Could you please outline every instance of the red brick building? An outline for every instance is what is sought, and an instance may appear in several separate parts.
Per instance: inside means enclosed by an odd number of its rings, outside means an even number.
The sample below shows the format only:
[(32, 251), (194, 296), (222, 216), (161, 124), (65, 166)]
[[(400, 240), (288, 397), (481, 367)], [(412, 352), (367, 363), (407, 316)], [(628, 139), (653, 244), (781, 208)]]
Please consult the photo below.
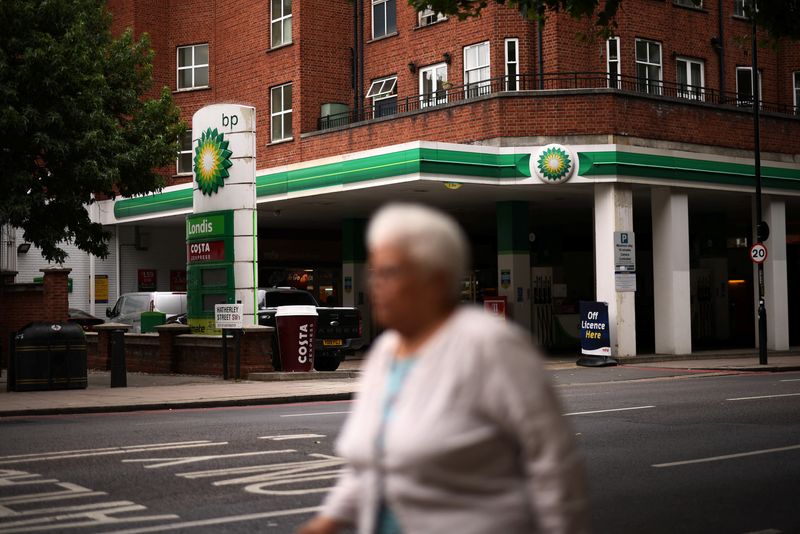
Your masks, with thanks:
[[(509, 313), (549, 346), (575, 347), (579, 300), (608, 301), (614, 353), (622, 355), (648, 352), (683, 353), (705, 347), (754, 346), (754, 285), (747, 248), (752, 242), (753, 138), (750, 24), (742, 14), (742, 0), (704, 0), (700, 8), (685, 0), (624, 0), (614, 38), (597, 37), (591, 22), (550, 13), (543, 25), (524, 19), (518, 11), (492, 3), (479, 17), (461, 21), (431, 13), (416, 14), (403, 0), (271, 0), (212, 3), (195, 0), (109, 0), (115, 30), (150, 34), (156, 54), (155, 85), (170, 87), (187, 123), (201, 106), (229, 101), (256, 107), (260, 285), (293, 283), (309, 288), (323, 301), (364, 306), (362, 221), (387, 200), (421, 201), (447, 209), (463, 223), (473, 243), (475, 272), (465, 283), (465, 299), (479, 301), (496, 293), (507, 298)], [(800, 340), (800, 285), (800, 137), (800, 43), (784, 41), (759, 48), (762, 168), (766, 219), (773, 229), (766, 273), (771, 348), (784, 349)], [(169, 289), (167, 271), (182, 267), (182, 217), (191, 210), (191, 135), (170, 174), (172, 186), (157, 196), (102, 202), (96, 218), (116, 228), (116, 292), (134, 291), (137, 268), (160, 269), (159, 289)], [(615, 234), (636, 233), (635, 265), (624, 271), (613, 260)], [(557, 175), (541, 166), (549, 153), (569, 158)]]

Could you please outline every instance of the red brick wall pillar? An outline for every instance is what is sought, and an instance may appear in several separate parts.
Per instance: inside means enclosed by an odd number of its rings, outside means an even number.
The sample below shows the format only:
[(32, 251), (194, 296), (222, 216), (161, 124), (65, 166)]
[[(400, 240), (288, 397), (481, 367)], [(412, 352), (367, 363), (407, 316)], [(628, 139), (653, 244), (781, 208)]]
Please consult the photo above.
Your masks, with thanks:
[(69, 306), (68, 295), (68, 276), (71, 271), (71, 268), (46, 268), (40, 270), (43, 274), (44, 301), (42, 310), (43, 314), (42, 320), (52, 322), (61, 322), (68, 320), (68, 310)]
[[(274, 371), (272, 364), (272, 358), (271, 341), (275, 331), (274, 327), (259, 326), (257, 325), (244, 328), (242, 332), (240, 349), (241, 351), (241, 377), (246, 379), (248, 374), (252, 372), (269, 372)], [(229, 361), (233, 362), (233, 358), (229, 357)]]
[(191, 333), (191, 329), (188, 325), (174, 324), (157, 325), (155, 329), (159, 336), (159, 356), (158, 358), (160, 366), (167, 368), (173, 373), (180, 373), (180, 360), (177, 356), (175, 349), (175, 338), (179, 335)]

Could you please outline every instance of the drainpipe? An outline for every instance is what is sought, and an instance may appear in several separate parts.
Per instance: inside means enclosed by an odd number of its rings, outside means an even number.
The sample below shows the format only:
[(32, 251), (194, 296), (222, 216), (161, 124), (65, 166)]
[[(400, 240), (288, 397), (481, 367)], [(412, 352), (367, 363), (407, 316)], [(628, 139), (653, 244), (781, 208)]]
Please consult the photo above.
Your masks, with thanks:
[(539, 90), (544, 90), (544, 66), (543, 43), (544, 15), (544, 10), (540, 8), (537, 19), (537, 47), (538, 57), (539, 85)]
[(359, 35), (358, 31), (359, 9), (358, 2), (353, 2), (353, 46), (351, 49), (351, 71), (353, 95), (353, 109), (355, 112), (358, 108), (358, 92), (359, 82), (358, 75), (357, 58), (359, 47)]
[(358, 79), (359, 83), (357, 87), (358, 107), (359, 114), (363, 113), (364, 61), (364, 6), (363, 0), (358, 0), (358, 34), (359, 34), (357, 50), (357, 59)]
[(719, 57), (719, 75), (720, 83), (719, 81), (720, 96), (723, 97), (726, 88), (725, 77), (725, 65), (724, 42), (724, 26), (723, 3), (719, 1), (718, 10), (718, 41), (716, 45), (716, 49)]

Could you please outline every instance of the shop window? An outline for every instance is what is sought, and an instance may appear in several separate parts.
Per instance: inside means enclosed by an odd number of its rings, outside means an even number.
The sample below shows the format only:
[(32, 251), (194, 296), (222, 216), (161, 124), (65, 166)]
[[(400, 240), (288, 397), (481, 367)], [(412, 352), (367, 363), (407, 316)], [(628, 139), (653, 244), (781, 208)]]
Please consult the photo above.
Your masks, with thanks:
[(292, 43), (292, 0), (271, 0), (271, 47), (274, 48)]
[(182, 175), (191, 174), (193, 169), (193, 153), (192, 132), (190, 128), (180, 137), (180, 148), (176, 164), (177, 173)]
[(607, 61), (608, 87), (613, 88), (620, 88), (620, 76), (621, 72), (620, 67), (620, 41), (619, 37), (613, 37), (608, 39), (606, 43), (607, 53)]
[(662, 51), (660, 43), (653, 41), (638, 39), (636, 41), (636, 73), (638, 85), (638, 90), (645, 93), (659, 95), (662, 93)]
[(516, 38), (505, 39), (505, 66), (506, 88), (507, 91), (515, 91), (519, 89), (519, 40)]
[(292, 84), (288, 83), (271, 89), (271, 142), (282, 141), (292, 139)]
[(397, 77), (393, 76), (373, 81), (365, 97), (372, 99), (374, 118), (397, 114)]
[(676, 61), (676, 65), (678, 89), (677, 97), (699, 100), (704, 100), (704, 62), (700, 60), (679, 57)]
[(491, 93), (490, 70), (490, 50), (489, 41), (471, 46), (464, 47), (464, 73), (465, 95), (467, 98)]
[(372, 38), (376, 39), (396, 33), (396, 0), (372, 0)]
[(208, 44), (200, 44), (196, 45), (177, 47), (177, 90), (187, 90), (208, 87), (209, 83), (209, 57)]

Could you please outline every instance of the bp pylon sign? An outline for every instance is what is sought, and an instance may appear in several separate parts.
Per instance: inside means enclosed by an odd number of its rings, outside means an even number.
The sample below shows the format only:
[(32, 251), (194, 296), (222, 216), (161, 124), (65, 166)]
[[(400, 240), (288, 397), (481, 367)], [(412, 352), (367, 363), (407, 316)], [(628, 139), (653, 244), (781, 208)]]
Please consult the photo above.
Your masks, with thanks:
[(214, 309), (217, 304), (243, 304), (244, 326), (256, 323), (257, 253), (257, 234), (255, 168), (255, 111), (253, 107), (230, 104), (204, 106), (193, 115), (192, 134), (194, 151), (193, 166), (193, 214), (186, 219), (187, 286), (188, 314), (189, 325), (195, 333), (216, 333), (214, 325)]

